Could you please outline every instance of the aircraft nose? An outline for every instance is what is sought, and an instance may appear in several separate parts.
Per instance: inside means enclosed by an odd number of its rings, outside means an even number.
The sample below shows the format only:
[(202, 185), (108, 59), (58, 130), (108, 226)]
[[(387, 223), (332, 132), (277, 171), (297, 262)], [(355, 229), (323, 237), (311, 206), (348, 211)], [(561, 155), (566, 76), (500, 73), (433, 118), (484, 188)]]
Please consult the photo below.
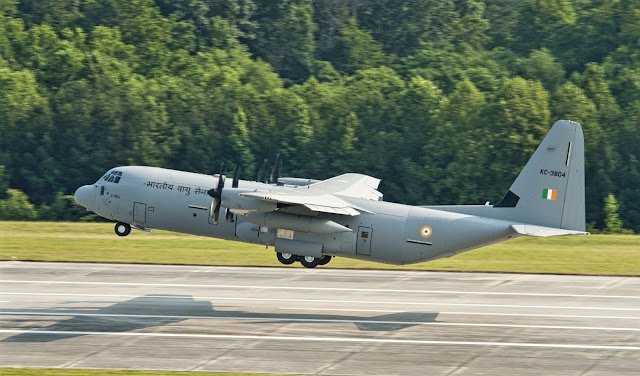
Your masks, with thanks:
[(75, 193), (74, 196), (75, 201), (82, 206), (88, 209), (92, 209), (93, 204), (95, 200), (94, 187), (91, 185), (85, 185), (78, 188)]

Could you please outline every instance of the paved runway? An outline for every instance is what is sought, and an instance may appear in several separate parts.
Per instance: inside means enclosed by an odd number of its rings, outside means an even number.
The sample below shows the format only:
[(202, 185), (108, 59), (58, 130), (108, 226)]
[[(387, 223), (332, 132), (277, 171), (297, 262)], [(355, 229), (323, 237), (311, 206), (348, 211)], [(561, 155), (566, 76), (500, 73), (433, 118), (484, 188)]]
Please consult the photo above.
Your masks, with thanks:
[(640, 367), (640, 278), (458, 273), (332, 270), (321, 269), (205, 267), (0, 262), (0, 367), (105, 368), (334, 375), (637, 375)]

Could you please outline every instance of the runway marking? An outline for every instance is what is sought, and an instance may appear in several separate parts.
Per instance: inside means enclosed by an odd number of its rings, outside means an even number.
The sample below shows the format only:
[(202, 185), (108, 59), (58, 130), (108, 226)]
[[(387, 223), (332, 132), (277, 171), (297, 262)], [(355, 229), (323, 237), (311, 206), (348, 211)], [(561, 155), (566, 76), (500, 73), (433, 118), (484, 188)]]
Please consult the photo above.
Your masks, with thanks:
[[(0, 315), (5, 316), (47, 316), (52, 317), (65, 316), (112, 318), (169, 319), (187, 320), (193, 319), (233, 320), (246, 321), (294, 322), (311, 323), (342, 323), (365, 324), (404, 325), (419, 326), (417, 325), (450, 326), (487, 327), (522, 328), (543, 329), (586, 330), (603, 331), (640, 331), (640, 328), (602, 327), (590, 327), (546, 325), (504, 324), (478, 323), (458, 323), (442, 322), (420, 321), (403, 321), (340, 319), (324, 319), (276, 317), (236, 316), (192, 316), (170, 315), (148, 315), (126, 314), (107, 314), (76, 312), (20, 312), (0, 311)], [(423, 312), (427, 314), (439, 313), (437, 312)]]
[(428, 345), (485, 346), (508, 347), (549, 348), (579, 349), (600, 350), (625, 350), (636, 351), (640, 350), (640, 346), (591, 345), (567, 344), (529, 343), (505, 342), (448, 341), (413, 340), (346, 337), (309, 337), (242, 335), (187, 334), (177, 333), (122, 332), (122, 333), (89, 331), (62, 331), (40, 330), (0, 330), (0, 333), (11, 334), (32, 334), (55, 335), (88, 335), (134, 337), (152, 337), (185, 338), (224, 339), (247, 340), (280, 341), (315, 342), (370, 343), (401, 344)]
[(48, 281), (26, 280), (0, 280), (0, 283), (24, 283), (47, 284), (63, 284), (96, 285), (129, 286), (158, 287), (176, 287), (209, 288), (248, 289), (287, 290), (330, 291), (395, 293), (445, 294), (483, 295), (526, 296), (549, 297), (605, 298), (628, 299), (640, 299), (640, 296), (616, 295), (565, 294), (499, 292), (469, 291), (427, 290), (393, 289), (376, 289), (354, 288), (335, 288), (313, 287), (289, 286), (238, 285), (202, 284), (179, 284), (145, 283), (111, 282), (66, 281)]
[(17, 295), (40, 296), (68, 296), (91, 297), (110, 297), (133, 298), (162, 299), (224, 300), (229, 301), (264, 301), (287, 302), (324, 303), (374, 304), (387, 305), (409, 305), (414, 306), (418, 305), (443, 306), (487, 307), (498, 308), (519, 308), (581, 310), (599, 310), (622, 311), (640, 311), (640, 308), (599, 307), (556, 306), (534, 305), (514, 305), (492, 304), (466, 303), (427, 302), (379, 301), (343, 300), (315, 299), (272, 298), (244, 297), (217, 297), (195, 296), (148, 295), (102, 294), (85, 294), (63, 293), (30, 293), (0, 292), (0, 295)]

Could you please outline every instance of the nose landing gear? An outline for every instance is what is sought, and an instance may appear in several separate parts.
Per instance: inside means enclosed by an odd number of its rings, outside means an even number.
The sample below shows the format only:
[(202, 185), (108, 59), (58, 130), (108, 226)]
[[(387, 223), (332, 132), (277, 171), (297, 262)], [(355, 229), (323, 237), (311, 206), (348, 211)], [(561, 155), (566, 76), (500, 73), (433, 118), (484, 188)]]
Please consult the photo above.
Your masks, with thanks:
[(131, 227), (129, 224), (122, 222), (118, 222), (115, 226), (115, 233), (119, 236), (128, 236), (131, 231)]

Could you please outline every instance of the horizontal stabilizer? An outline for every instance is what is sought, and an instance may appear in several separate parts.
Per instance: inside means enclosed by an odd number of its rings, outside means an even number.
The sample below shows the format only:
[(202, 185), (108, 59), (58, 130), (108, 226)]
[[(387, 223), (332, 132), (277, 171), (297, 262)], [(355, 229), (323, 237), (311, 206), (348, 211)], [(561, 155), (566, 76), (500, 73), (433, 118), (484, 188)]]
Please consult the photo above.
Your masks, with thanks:
[(521, 235), (527, 236), (538, 237), (566, 236), (567, 235), (590, 235), (590, 233), (581, 231), (547, 227), (527, 224), (515, 224), (510, 226), (514, 231)]

